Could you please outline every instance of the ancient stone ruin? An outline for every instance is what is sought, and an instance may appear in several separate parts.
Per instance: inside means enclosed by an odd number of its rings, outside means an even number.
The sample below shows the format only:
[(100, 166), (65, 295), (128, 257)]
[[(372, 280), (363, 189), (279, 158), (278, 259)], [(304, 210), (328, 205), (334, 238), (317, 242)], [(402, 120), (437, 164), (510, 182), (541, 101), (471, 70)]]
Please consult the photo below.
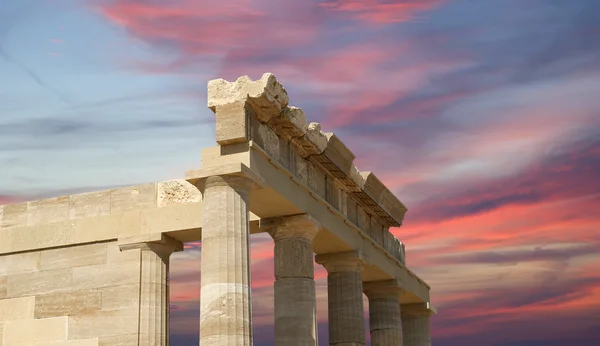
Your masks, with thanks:
[(216, 147), (203, 149), (200, 168), (188, 171), (184, 179), (0, 206), (0, 346), (27, 345), (95, 345), (168, 345), (169, 300), (168, 274), (170, 253), (183, 250), (183, 242), (202, 240), (200, 324), (201, 345), (252, 345), (249, 239), (253, 233), (268, 232), (274, 240), (274, 329), (276, 345), (317, 345), (313, 258), (327, 270), (330, 345), (365, 345), (363, 293), (368, 297), (372, 345), (431, 345), (429, 319), (434, 311), (430, 304), (430, 287), (407, 267), (403, 244), (389, 232), (390, 227), (400, 227), (407, 209), (372, 172), (361, 172), (353, 164), (354, 154), (335, 134), (322, 132), (319, 123), (309, 123), (302, 109), (288, 105), (288, 94), (273, 74), (265, 74), (255, 82), (244, 76), (233, 82), (217, 79), (208, 83), (208, 106), (216, 113)]

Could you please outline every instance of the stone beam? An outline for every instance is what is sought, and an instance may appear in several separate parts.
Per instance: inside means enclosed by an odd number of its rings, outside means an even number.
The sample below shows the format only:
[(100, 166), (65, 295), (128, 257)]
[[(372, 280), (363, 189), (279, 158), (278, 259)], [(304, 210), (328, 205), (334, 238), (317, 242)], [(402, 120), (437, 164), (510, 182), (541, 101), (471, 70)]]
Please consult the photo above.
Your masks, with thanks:
[[(405, 302), (429, 301), (429, 286), (415, 274), (406, 267), (394, 254), (389, 252), (350, 221), (339, 211), (327, 204), (325, 200), (313, 192), (303, 181), (276, 162), (272, 161), (262, 149), (251, 144), (249, 153), (238, 154), (236, 158), (249, 163), (254, 171), (259, 173), (270, 185), (264, 189), (266, 199), (261, 199), (259, 194), (252, 205), (266, 203), (274, 197), (286, 200), (295, 207), (289, 214), (306, 213), (311, 215), (320, 222), (325, 231), (340, 242), (335, 247), (341, 251), (355, 249), (360, 249), (370, 263), (374, 263), (381, 272), (376, 277), (370, 278), (366, 281), (391, 279), (397, 277), (401, 282), (404, 290), (415, 296), (405, 297)], [(321, 243), (319, 239), (315, 239), (314, 253), (320, 254), (332, 251), (329, 244)], [(269, 230), (268, 222), (263, 222), (260, 230)], [(221, 162), (227, 162), (227, 157), (221, 157)]]
[(103, 241), (138, 235), (166, 233), (180, 241), (199, 240), (202, 221), (202, 196), (196, 187), (183, 180), (175, 180), (141, 185), (110, 190), (80, 194), (0, 206), (0, 255), (11, 253)]

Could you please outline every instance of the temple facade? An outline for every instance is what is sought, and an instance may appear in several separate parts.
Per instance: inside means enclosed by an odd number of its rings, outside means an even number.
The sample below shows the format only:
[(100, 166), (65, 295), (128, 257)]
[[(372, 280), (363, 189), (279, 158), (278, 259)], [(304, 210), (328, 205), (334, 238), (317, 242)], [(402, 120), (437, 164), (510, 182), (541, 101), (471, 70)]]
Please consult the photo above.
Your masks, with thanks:
[(199, 168), (189, 170), (183, 179), (0, 206), (0, 346), (49, 345), (129, 345), (152, 346), (169, 344), (169, 257), (173, 252), (182, 251), (184, 242), (201, 240), (200, 345), (252, 345), (252, 307), (249, 245), (251, 234), (266, 232), (274, 239), (274, 323), (275, 345), (317, 345), (317, 326), (314, 266), (315, 261), (327, 269), (329, 344), (338, 346), (365, 345), (363, 294), (367, 295), (371, 345), (430, 346), (430, 317), (436, 312), (430, 303), (430, 287), (407, 267), (404, 245), (388, 229), (401, 226), (407, 209), (374, 174), (354, 167), (354, 154), (335, 134), (323, 132), (319, 123), (309, 123), (302, 109), (289, 105), (288, 93), (272, 74), (266, 73), (256, 82), (242, 76), (232, 83), (218, 78), (208, 83), (208, 106), (216, 115), (216, 146), (203, 150)]

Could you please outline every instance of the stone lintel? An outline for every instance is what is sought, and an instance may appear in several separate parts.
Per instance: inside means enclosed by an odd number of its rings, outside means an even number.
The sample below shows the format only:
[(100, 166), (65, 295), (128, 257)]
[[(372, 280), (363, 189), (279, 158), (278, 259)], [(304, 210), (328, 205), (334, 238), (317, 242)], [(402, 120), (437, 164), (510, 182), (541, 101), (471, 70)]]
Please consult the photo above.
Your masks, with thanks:
[(154, 233), (150, 234), (144, 234), (123, 238), (118, 239), (117, 244), (120, 250), (123, 251), (134, 249), (144, 248), (148, 244), (156, 244), (165, 245), (173, 249), (173, 252), (183, 251), (184, 249), (183, 243), (179, 241), (174, 239), (163, 233)]
[(204, 186), (207, 178), (214, 176), (222, 176), (241, 177), (246, 178), (250, 181), (252, 186), (251, 189), (260, 189), (266, 187), (266, 183), (263, 178), (241, 162), (234, 162), (221, 165), (197, 169), (193, 169), (186, 172), (186, 180), (200, 189), (200, 191), (204, 191)]
[(363, 254), (358, 250), (353, 250), (349, 251), (336, 253), (320, 254), (315, 256), (315, 261), (319, 264), (323, 265), (327, 270), (328, 272), (349, 271), (359, 270), (366, 265), (366, 261)]
[(308, 214), (299, 214), (295, 215), (259, 219), (259, 227), (269, 233), (275, 241), (288, 238), (305, 238), (312, 241), (321, 229), (321, 224), (314, 218)]
[(430, 302), (425, 302), (423, 303), (417, 303), (403, 304), (401, 305), (402, 313), (405, 314), (421, 314), (428, 313), (429, 315), (433, 315), (437, 314), (437, 308), (433, 307)]
[(364, 282), (363, 283), (363, 290), (366, 296), (370, 298), (375, 298), (393, 295), (399, 295), (403, 290), (403, 286), (402, 282), (398, 279), (393, 279), (389, 280)]

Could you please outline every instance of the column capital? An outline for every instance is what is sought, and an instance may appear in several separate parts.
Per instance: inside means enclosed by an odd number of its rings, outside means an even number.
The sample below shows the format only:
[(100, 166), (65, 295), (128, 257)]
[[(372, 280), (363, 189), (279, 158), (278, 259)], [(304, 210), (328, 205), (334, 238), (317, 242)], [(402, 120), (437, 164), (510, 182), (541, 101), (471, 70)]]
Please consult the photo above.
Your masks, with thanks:
[(329, 273), (337, 272), (354, 271), (358, 271), (362, 269), (366, 264), (366, 262), (360, 251), (356, 250), (346, 252), (322, 254), (315, 256), (315, 261), (319, 264), (323, 265)]
[(399, 279), (390, 279), (392, 280), (375, 281), (367, 282), (363, 282), (363, 291), (369, 299), (388, 298), (398, 297), (403, 290), (403, 285)]
[(321, 229), (321, 224), (314, 218), (308, 214), (299, 214), (287, 216), (277, 217), (262, 219), (259, 222), (259, 227), (267, 231), (275, 241), (290, 238), (303, 238), (312, 241)]
[(190, 170), (186, 172), (186, 180), (196, 186), (203, 194), (207, 185), (213, 186), (217, 186), (221, 184), (230, 186), (236, 190), (243, 190), (247, 191), (260, 189), (266, 186), (264, 179), (258, 174), (253, 171), (247, 166), (240, 162), (235, 162), (211, 167)]
[(117, 244), (121, 252), (122, 251), (137, 249), (153, 251), (160, 255), (161, 257), (166, 256), (168, 257), (171, 253), (176, 252), (183, 251), (184, 249), (183, 243), (163, 233), (154, 233), (152, 234), (146, 234), (133, 236), (119, 239)]

